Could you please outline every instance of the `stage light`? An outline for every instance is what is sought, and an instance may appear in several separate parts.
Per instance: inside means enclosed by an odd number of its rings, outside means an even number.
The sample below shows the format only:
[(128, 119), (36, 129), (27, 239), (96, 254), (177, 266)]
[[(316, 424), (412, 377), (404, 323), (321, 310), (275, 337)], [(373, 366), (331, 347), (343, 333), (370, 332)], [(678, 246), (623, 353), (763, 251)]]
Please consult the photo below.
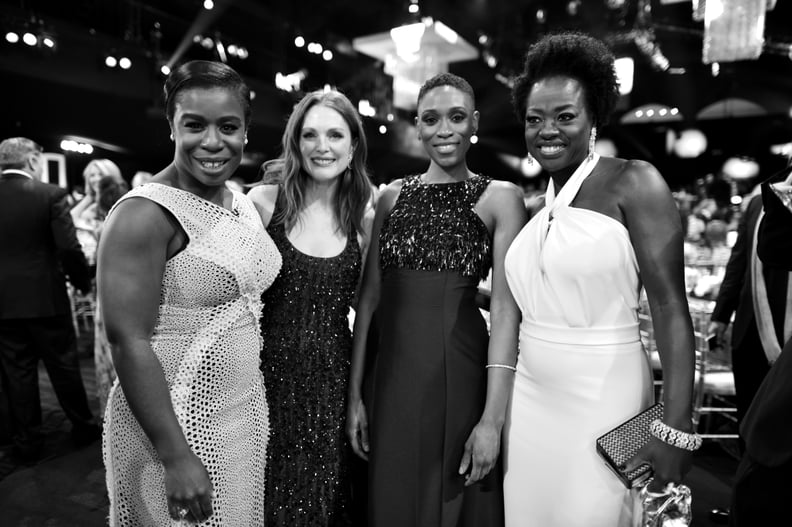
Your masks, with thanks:
[(419, 9), (419, 6), (416, 4), (411, 4), (408, 8), (408, 12), (412, 14), (418, 13)]
[(160, 67), (160, 72), (164, 75), (169, 75), (171, 71), (170, 67), (166, 64), (165, 64)]
[(55, 42), (51, 37), (47, 36), (46, 36), (42, 38), (42, 44), (48, 48), (53, 49), (55, 46)]
[(378, 131), (379, 129), (379, 133), (383, 135), (387, 133), (387, 127), (384, 125), (380, 125)]
[(214, 4), (213, 0), (206, 0), (203, 2), (203, 6), (206, 10), (210, 10), (213, 9), (214, 5)]
[(6, 40), (10, 43), (16, 43), (20, 40), (19, 36), (16, 32), (10, 31), (8, 32), (7, 32), (5, 36)]
[(130, 68), (132, 64), (130, 59), (126, 57), (121, 57), (118, 62), (118, 64), (122, 69), (126, 70)]
[(113, 56), (109, 55), (105, 57), (105, 61), (104, 62), (106, 66), (112, 68), (117, 67), (118, 63), (117, 59)]
[(305, 46), (305, 41), (304, 37), (300, 36), (297, 36), (294, 41), (294, 43), (295, 47), (300, 48), (301, 48)]
[(249, 54), (246, 48), (241, 46), (240, 45), (237, 49), (237, 57), (244, 60), (245, 59), (249, 56)]
[(205, 37), (201, 39), (201, 46), (208, 50), (213, 48), (214, 46), (214, 42), (211, 38), (207, 37)]
[(34, 46), (38, 43), (38, 38), (33, 33), (27, 32), (22, 37), (23, 42), (29, 46)]
[(325, 50), (322, 52), (322, 56), (325, 61), (329, 61), (332, 60), (333, 56), (333, 54), (331, 50)]

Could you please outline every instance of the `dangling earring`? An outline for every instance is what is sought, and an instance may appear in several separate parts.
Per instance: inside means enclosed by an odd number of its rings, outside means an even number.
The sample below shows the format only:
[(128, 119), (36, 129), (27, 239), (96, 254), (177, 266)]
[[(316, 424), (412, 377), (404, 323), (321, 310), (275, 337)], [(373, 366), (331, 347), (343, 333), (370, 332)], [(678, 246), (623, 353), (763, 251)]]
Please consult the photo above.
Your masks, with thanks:
[(170, 140), (173, 141), (174, 141), (174, 137), (172, 133), (169, 136)]
[(531, 155), (530, 153), (527, 153), (525, 157), (525, 162), (529, 165), (533, 165), (534, 161), (534, 159)]
[(247, 145), (248, 143), (248, 139), (246, 135), (244, 139), (244, 144)]
[(588, 152), (588, 159), (591, 160), (593, 159), (595, 153), (595, 149), (597, 132), (596, 126), (593, 126), (590, 133)]

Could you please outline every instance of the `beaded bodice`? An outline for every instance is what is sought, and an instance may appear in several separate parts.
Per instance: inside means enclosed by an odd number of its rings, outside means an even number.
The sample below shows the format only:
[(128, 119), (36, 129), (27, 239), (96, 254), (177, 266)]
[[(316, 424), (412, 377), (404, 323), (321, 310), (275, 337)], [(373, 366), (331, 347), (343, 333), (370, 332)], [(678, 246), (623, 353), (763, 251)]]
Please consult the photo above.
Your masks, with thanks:
[[(356, 234), (351, 233), (342, 252), (332, 257), (314, 257), (301, 252), (288, 240), (283, 224), (271, 225), (266, 229), (282, 254), (283, 263), (279, 276), (263, 296), (264, 303), (263, 326), (274, 324), (291, 326), (290, 331), (318, 334), (331, 328), (348, 328), (347, 318), (353, 299), (361, 267), (361, 254)], [(315, 316), (320, 311), (325, 317), (317, 328)], [(271, 306), (277, 306), (277, 312), (269, 310)], [(307, 311), (304, 306), (314, 306)]]
[(465, 276), (486, 278), (491, 266), (491, 240), (487, 227), (475, 211), (476, 204), (489, 183), (489, 178), (477, 175), (460, 182), (444, 184), (424, 184), (418, 174), (405, 178), (398, 198), (389, 216), (385, 220), (379, 236), (381, 269), (397, 268), (432, 271), (456, 271)]

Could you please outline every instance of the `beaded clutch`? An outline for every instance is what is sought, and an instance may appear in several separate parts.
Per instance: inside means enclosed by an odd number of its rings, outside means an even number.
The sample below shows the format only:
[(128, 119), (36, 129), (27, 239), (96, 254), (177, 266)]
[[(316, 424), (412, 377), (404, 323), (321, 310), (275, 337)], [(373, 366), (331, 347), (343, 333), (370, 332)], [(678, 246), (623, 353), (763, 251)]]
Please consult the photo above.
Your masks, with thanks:
[(644, 463), (629, 472), (619, 468), (636, 454), (640, 448), (647, 444), (651, 436), (650, 431), (651, 423), (656, 419), (663, 419), (663, 403), (657, 403), (598, 438), (596, 442), (596, 449), (608, 466), (628, 489), (638, 486), (647, 481), (652, 475), (652, 468), (648, 463)]

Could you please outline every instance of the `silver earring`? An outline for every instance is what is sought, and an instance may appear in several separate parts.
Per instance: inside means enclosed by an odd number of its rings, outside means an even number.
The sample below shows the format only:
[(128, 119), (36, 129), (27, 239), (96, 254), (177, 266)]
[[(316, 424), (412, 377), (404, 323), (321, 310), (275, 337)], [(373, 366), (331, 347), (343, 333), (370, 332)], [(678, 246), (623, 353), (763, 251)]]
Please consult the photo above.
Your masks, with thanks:
[(247, 145), (248, 143), (248, 139), (246, 136), (244, 139), (244, 144)]
[(169, 136), (170, 140), (173, 141), (174, 141), (174, 137), (172, 133)]
[(527, 153), (525, 157), (525, 162), (529, 165), (533, 165), (534, 161), (534, 159), (531, 155), (530, 153)]
[(595, 150), (597, 131), (596, 126), (593, 126), (590, 133), (588, 153), (588, 157), (590, 160), (594, 158)]

